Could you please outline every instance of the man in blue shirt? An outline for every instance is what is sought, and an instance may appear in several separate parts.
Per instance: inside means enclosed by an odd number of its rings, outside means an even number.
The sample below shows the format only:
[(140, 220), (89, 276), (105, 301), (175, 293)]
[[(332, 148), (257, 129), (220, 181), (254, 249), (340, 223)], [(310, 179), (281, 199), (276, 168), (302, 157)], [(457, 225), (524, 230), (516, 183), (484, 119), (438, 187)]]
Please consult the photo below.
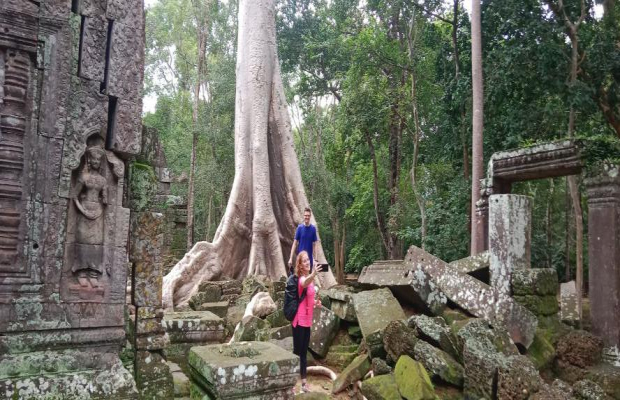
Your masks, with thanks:
[(289, 274), (293, 266), (293, 260), (296, 252), (306, 251), (309, 255), (311, 272), (314, 268), (316, 263), (312, 255), (316, 253), (316, 246), (318, 238), (316, 228), (314, 225), (310, 224), (311, 212), (310, 208), (306, 207), (304, 211), (304, 222), (297, 227), (294, 240), (292, 247), (288, 264), (289, 266)]

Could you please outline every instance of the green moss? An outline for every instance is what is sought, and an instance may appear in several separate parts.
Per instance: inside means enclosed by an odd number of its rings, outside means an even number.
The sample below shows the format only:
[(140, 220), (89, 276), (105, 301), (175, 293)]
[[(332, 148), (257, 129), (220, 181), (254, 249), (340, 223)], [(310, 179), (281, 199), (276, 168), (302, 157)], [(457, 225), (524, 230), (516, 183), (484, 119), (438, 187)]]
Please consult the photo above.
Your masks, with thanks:
[(429, 376), (422, 364), (405, 355), (400, 357), (396, 365), (394, 373), (396, 382), (401, 396), (408, 400), (432, 400), (436, 399), (435, 392)]
[(400, 400), (401, 398), (396, 381), (393, 375), (389, 374), (390, 375), (381, 375), (364, 381), (362, 385), (362, 392), (368, 400), (378, 400), (382, 399), (389, 400)]
[(555, 314), (559, 311), (559, 307), (557, 299), (555, 295), (542, 296), (530, 295), (516, 295), (512, 297), (521, 304), (533, 313), (538, 316), (547, 316)]
[(537, 329), (534, 339), (528, 350), (527, 355), (534, 364), (537, 369), (542, 370), (549, 368), (555, 356), (555, 349), (548, 339), (548, 332), (541, 329)]
[(131, 165), (130, 188), (131, 197), (130, 200), (131, 209), (137, 211), (142, 211), (151, 206), (158, 188), (158, 184), (156, 176), (152, 167), (148, 165), (135, 162)]

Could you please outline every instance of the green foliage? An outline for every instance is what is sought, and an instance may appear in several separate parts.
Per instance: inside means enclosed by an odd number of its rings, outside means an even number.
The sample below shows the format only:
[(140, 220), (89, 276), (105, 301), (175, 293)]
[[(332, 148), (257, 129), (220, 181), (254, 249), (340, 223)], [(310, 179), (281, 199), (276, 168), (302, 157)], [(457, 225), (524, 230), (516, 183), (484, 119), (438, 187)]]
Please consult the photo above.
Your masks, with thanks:
[(142, 211), (146, 209), (151, 205), (158, 188), (158, 181), (153, 169), (150, 165), (135, 162), (131, 164), (130, 193), (130, 209), (138, 211)]
[[(346, 271), (356, 271), (387, 255), (377, 223), (377, 214), (386, 221), (386, 234), (395, 237), (403, 250), (415, 243), (448, 262), (469, 255), (471, 111), (470, 22), (461, 0), (454, 28), (452, 3), (441, 1), (409, 2), (401, 0), (281, 0), (277, 7), (277, 29), (279, 54), (294, 127), (294, 139), (305, 189), (319, 226), (322, 242), (328, 261), (334, 265), (336, 244), (344, 240)], [(494, 152), (567, 137), (569, 108), (577, 109), (576, 130), (588, 166), (604, 161), (620, 162), (620, 139), (613, 127), (613, 115), (620, 121), (620, 34), (618, 13), (599, 19), (590, 14), (579, 30), (581, 61), (577, 84), (568, 84), (570, 45), (564, 25), (539, 0), (482, 1), (484, 89), (484, 144), (485, 162)], [(208, 10), (210, 25), (204, 99), (199, 106), (199, 140), (196, 185), (196, 237), (212, 236), (225, 209), (234, 174), (234, 139), (236, 1), (214, 2)], [(192, 24), (193, 3), (188, 0), (161, 0), (147, 13), (147, 91), (158, 95), (157, 110), (144, 118), (145, 124), (159, 129), (169, 165), (177, 177), (188, 172), (192, 129), (190, 89), (197, 46)], [(573, 267), (574, 253), (570, 223), (572, 218), (564, 178), (516, 184), (513, 191), (534, 196), (532, 261), (535, 266), (555, 267), (562, 275)], [(411, 178), (416, 132), (419, 136), (415, 194)], [(571, 17), (579, 13), (578, 0), (563, 1)], [(374, 203), (373, 151), (377, 162), (377, 208)], [(423, 238), (419, 200), (425, 213), (427, 231)], [(173, 189), (180, 194), (186, 193), (186, 184), (180, 183)], [(397, 142), (391, 141), (394, 128), (401, 129)], [(390, 158), (396, 153), (399, 157), (396, 163)], [(207, 223), (211, 203), (211, 223)]]

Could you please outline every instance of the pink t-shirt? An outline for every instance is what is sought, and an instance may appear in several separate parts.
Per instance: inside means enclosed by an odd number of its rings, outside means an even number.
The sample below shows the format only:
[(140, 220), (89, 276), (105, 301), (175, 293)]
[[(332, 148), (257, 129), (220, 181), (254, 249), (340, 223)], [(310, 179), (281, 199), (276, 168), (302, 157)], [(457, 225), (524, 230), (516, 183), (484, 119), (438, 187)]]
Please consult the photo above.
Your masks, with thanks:
[[(292, 323), (292, 326), (295, 327), (298, 325), (304, 327), (311, 327), (312, 323), (313, 315), (315, 292), (315, 287), (313, 283), (310, 283), (306, 289), (306, 295), (304, 299), (300, 302), (298, 310), (296, 315)], [(298, 290), (299, 296), (301, 296), (303, 289), (303, 283), (307, 277), (302, 277), (299, 279)]]

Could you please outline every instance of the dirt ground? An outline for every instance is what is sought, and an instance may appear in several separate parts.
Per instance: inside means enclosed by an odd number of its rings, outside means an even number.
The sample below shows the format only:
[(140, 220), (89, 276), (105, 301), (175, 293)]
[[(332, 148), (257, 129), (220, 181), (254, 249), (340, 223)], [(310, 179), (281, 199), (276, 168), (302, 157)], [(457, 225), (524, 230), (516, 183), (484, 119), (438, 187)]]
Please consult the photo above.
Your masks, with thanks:
[[(328, 378), (324, 376), (312, 375), (308, 375), (308, 385), (311, 391), (311, 392), (322, 393), (329, 395), (331, 399), (344, 399), (348, 400), (352, 398), (357, 398), (355, 395), (351, 397), (348, 389), (336, 395), (331, 394), (332, 385), (332, 381)], [(301, 383), (301, 379), (299, 379), (295, 387), (295, 393), (298, 394), (300, 393)]]

